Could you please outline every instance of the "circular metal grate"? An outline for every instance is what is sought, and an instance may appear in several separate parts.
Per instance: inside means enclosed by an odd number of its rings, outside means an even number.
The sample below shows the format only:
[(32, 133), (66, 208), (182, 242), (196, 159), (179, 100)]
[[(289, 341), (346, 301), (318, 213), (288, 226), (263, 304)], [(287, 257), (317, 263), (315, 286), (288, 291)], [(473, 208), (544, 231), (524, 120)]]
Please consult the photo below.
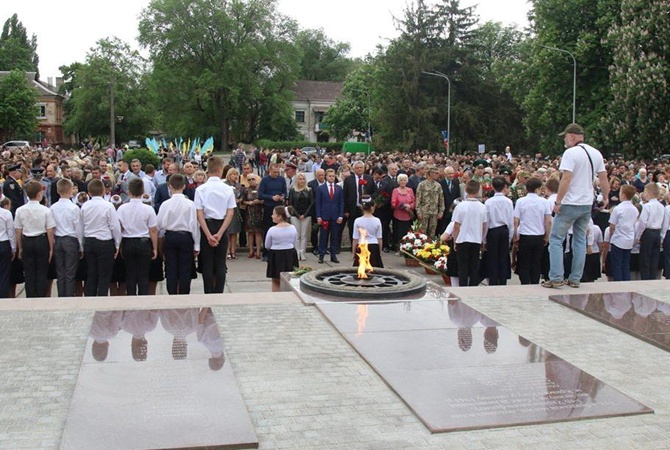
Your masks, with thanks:
[(368, 275), (369, 279), (357, 279), (357, 268), (329, 268), (309, 272), (303, 275), (300, 280), (301, 288), (306, 288), (316, 292), (349, 299), (354, 298), (377, 299), (381, 300), (393, 298), (400, 298), (424, 292), (426, 288), (426, 282), (424, 278), (409, 271), (403, 271), (388, 269), (376, 269)]

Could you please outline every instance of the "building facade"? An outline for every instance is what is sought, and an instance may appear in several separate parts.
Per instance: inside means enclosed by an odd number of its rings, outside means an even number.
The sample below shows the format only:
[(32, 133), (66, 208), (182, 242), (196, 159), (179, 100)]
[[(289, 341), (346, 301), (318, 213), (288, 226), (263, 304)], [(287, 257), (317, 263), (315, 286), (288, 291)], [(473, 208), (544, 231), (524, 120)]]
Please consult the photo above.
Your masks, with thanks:
[(292, 103), (294, 111), (296, 123), (300, 132), (308, 142), (326, 142), (336, 140), (330, 136), (323, 123), (323, 119), (327, 111), (335, 102), (341, 93), (343, 88), (343, 82), (317, 81), (302, 80), (297, 82), (293, 89), (295, 95)]

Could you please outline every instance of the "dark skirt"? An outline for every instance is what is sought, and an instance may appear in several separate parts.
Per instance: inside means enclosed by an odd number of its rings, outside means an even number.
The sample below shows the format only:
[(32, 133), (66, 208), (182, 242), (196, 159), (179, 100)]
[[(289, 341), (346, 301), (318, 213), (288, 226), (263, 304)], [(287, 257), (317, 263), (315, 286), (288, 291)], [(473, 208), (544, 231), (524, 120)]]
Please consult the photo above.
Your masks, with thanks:
[(76, 276), (76, 281), (82, 281), (80, 282), (86, 281), (87, 277), (87, 268), (85, 255), (84, 257), (79, 259)]
[(163, 264), (163, 260), (162, 255), (158, 255), (157, 259), (151, 260), (149, 274), (149, 282), (156, 282), (163, 281), (164, 279)]
[(50, 280), (54, 280), (57, 278), (56, 269), (55, 259), (56, 258), (52, 257), (48, 269), (48, 274), (47, 279)]
[(640, 258), (640, 254), (638, 253), (635, 254), (631, 253), (630, 256), (630, 271), (633, 272), (639, 272), (640, 270), (639, 260)]
[(120, 253), (119, 253), (114, 261), (112, 276), (110, 281), (116, 283), (124, 283), (126, 280), (126, 265), (124, 260)]
[(600, 278), (601, 274), (601, 270), (600, 253), (586, 254), (585, 264), (583, 274), (581, 281), (584, 282), (592, 282)]
[(280, 272), (290, 272), (294, 270), (294, 268), (299, 267), (299, 262), (297, 253), (294, 247), (290, 249), (282, 250), (269, 250), (268, 255), (268, 263), (266, 273), (267, 278), (280, 279)]
[(447, 275), (451, 277), (458, 277), (458, 265), (456, 252), (452, 250), (448, 256), (447, 259)]
[[(370, 253), (370, 265), (373, 267), (384, 268), (383, 262), (382, 262), (380, 249), (379, 244), (368, 244), (368, 249)], [(359, 251), (357, 250), (354, 257), (354, 261), (353, 266), (358, 268), (359, 262)]]
[(22, 284), (25, 280), (22, 260), (19, 259), (17, 254), (12, 262), (11, 271), (11, 284)]

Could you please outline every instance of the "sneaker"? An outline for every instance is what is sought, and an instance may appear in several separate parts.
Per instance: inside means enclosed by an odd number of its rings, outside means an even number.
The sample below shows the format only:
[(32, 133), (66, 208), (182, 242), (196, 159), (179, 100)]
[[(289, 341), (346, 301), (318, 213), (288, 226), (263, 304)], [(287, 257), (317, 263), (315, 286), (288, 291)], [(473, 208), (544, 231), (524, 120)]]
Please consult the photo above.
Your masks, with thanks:
[(579, 288), (580, 286), (580, 282), (575, 282), (568, 280), (567, 279), (566, 283), (569, 287), (574, 288)]
[(558, 281), (548, 280), (542, 283), (541, 282), (541, 286), (547, 288), (559, 288), (563, 286), (565, 284), (563, 280)]

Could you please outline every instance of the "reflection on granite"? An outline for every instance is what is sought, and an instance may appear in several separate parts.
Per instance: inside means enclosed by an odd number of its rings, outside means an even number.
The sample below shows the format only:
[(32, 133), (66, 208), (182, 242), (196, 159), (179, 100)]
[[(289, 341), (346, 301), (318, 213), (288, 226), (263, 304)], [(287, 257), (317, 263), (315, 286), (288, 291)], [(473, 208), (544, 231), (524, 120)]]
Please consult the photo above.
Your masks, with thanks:
[(639, 293), (631, 292), (623, 292), (619, 293), (588, 294), (576, 295), (557, 295), (548, 297), (552, 300), (584, 314), (589, 317), (600, 321), (665, 350), (670, 350), (670, 305)]
[(317, 303), (317, 307), (357, 351), (412, 409), (432, 432), (439, 432), (645, 413), (653, 411), (560, 358), (515, 333), (459, 301), (437, 301), (362, 304), (340, 303)]
[(61, 443), (61, 449), (211, 448), (257, 448), (258, 442), (230, 365), (226, 360), (220, 333), (210, 307), (166, 310), (108, 311), (95, 313)]

